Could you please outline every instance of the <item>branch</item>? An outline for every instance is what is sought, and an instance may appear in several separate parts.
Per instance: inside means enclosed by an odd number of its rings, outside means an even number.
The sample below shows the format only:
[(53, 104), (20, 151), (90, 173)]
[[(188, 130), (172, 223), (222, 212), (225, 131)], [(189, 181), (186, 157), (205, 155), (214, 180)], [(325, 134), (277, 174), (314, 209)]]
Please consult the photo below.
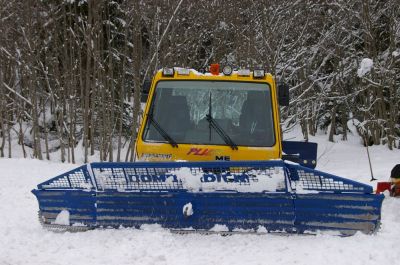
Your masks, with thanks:
[(4, 82), (3, 81), (3, 85), (9, 90), (15, 94), (20, 98), (23, 100), (31, 106), (32, 106), (32, 103), (27, 99), (20, 94), (16, 91), (10, 87)]
[(157, 54), (162, 41), (166, 33), (169, 29), (171, 23), (180, 7), (183, 0), (180, 0), (180, 1), (174, 11), (174, 12), (171, 17), (158, 43), (157, 44), (155, 51), (148, 65), (143, 77), (142, 85), (143, 87), (144, 83), (145, 80), (151, 65), (155, 58)]

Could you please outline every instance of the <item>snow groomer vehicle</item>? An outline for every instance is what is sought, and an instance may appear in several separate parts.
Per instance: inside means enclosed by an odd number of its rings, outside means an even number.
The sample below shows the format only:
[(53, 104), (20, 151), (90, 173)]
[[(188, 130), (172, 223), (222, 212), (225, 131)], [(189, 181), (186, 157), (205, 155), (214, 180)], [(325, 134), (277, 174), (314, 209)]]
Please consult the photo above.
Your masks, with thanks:
[(139, 227), (144, 224), (158, 224), (165, 228), (184, 233), (195, 232), (209, 233), (216, 232), (222, 233), (259, 232), (313, 233), (326, 230), (335, 231), (343, 235), (351, 235), (359, 231), (369, 234), (373, 233), (379, 228), (383, 195), (375, 195), (371, 186), (316, 170), (317, 145), (313, 143), (282, 141), (279, 114), (279, 105), (289, 105), (289, 87), (284, 84), (277, 85), (273, 76), (260, 69), (238, 69), (234, 71), (229, 65), (220, 70), (219, 64), (210, 66), (210, 72), (200, 73), (192, 69), (180, 68), (165, 68), (157, 72), (151, 83), (143, 118), (136, 142), (137, 163), (89, 163), (40, 184), (32, 191), (39, 202), (39, 221), (46, 227), (72, 231), (99, 228)]

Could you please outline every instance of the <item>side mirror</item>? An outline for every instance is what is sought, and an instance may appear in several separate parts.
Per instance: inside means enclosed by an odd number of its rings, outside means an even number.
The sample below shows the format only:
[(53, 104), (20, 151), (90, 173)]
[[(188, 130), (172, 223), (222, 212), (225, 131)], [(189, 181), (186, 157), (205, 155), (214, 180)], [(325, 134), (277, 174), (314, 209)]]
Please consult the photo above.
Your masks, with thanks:
[(278, 86), (278, 99), (279, 105), (284, 106), (289, 106), (289, 85), (283, 82), (279, 82), (277, 88)]
[(151, 85), (151, 81), (149, 80), (145, 80), (141, 90), (141, 100), (140, 98), (141, 103), (146, 103), (147, 101), (148, 96)]

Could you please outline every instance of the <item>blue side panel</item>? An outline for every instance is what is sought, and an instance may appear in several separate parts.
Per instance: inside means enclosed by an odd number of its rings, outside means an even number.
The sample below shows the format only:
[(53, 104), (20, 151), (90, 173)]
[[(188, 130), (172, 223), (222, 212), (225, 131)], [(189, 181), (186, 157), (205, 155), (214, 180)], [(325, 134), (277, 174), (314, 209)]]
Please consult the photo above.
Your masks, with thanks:
[[(294, 215), (293, 203), (290, 195), (286, 193), (279, 194), (247, 193), (192, 193), (186, 192), (152, 193), (129, 193), (106, 192), (97, 194), (97, 221), (99, 226), (106, 226), (117, 227), (121, 225), (128, 227), (138, 227), (143, 224), (153, 224), (157, 223), (166, 228), (184, 229), (189, 228), (203, 230), (207, 230), (218, 224), (227, 226), (230, 230), (239, 229), (256, 229), (260, 226), (264, 226), (267, 230), (280, 231), (293, 229)], [(183, 206), (189, 203), (192, 203), (193, 215), (187, 217), (183, 213)]]
[(297, 194), (294, 201), (296, 216), (295, 225), (298, 230), (303, 231), (307, 230), (311, 231), (322, 230), (359, 231), (366, 233), (373, 233), (379, 226), (382, 202), (384, 195), (362, 194)]
[(285, 155), (283, 155), (283, 159), (292, 161), (298, 163), (303, 166), (310, 168), (315, 168), (317, 164), (317, 147), (318, 147), (317, 143), (310, 142), (290, 141), (282, 141), (282, 148)]
[(75, 224), (83, 224), (89, 226), (96, 226), (96, 200), (95, 193), (78, 190), (33, 190), (34, 195), (36, 196), (39, 203), (39, 209), (42, 215), (45, 219), (44, 222), (49, 224), (54, 223), (58, 214), (63, 210), (67, 210), (70, 215), (70, 221), (71, 225)]

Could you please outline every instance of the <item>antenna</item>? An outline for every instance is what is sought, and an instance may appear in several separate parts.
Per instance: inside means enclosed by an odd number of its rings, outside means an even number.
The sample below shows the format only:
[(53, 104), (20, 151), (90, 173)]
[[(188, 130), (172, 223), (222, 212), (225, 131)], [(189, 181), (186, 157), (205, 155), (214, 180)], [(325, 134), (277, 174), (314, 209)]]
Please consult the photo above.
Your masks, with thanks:
[[(369, 152), (368, 145), (367, 141), (366, 136), (362, 136), (362, 137), (364, 141), (364, 145), (365, 143), (368, 159), (370, 169), (371, 177), (370, 182), (377, 180), (373, 175), (372, 165)], [(354, 121), (353, 111), (352, 113), (351, 111), (351, 117), (352, 123), (358, 130), (359, 128), (359, 123), (356, 125)], [(352, 111), (352, 109), (348, 102), (345, 99), (345, 102), (348, 108)], [(368, 130), (365, 131), (368, 133)], [(362, 133), (361, 131), (360, 136)]]
[(378, 179), (374, 178), (373, 173), (371, 161), (368, 147), (368, 144), (365, 136), (362, 138), (364, 138), (364, 142), (366, 147), (368, 158), (370, 170), (371, 176), (370, 182), (371, 180), (371, 182), (376, 180)]

